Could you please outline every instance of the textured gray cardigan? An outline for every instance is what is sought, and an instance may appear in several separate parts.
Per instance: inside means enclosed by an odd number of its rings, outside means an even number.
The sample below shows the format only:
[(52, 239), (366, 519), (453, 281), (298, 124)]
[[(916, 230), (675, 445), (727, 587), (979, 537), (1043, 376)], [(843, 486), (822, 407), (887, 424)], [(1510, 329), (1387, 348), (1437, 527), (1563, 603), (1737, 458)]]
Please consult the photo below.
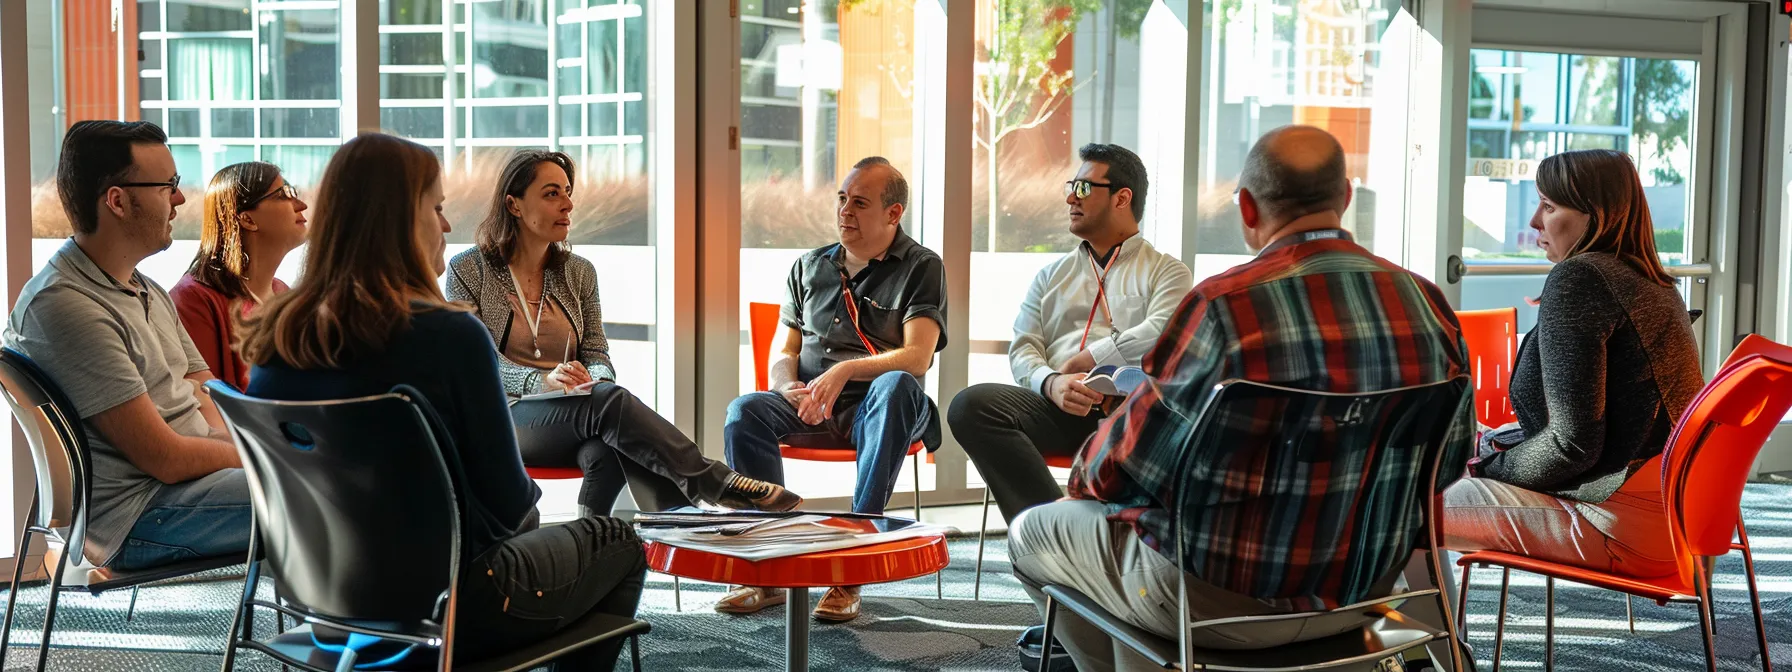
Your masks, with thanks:
[[(1617, 257), (1603, 253), (1583, 253), (1555, 265), (1545, 282), (1537, 324), (1522, 343), (1510, 384), (1511, 400), (1522, 429), (1522, 441), (1486, 460), (1481, 475), (1528, 489), (1597, 504), (1610, 497), (1643, 462), (1663, 452), (1671, 431), (1704, 383), (1691, 324), (1684, 302), (1675, 288), (1658, 285)], [(1513, 432), (1492, 437), (1506, 444)]]
[[(513, 362), (502, 355), (501, 347), (513, 322), (513, 310), (506, 296), (514, 291), (512, 278), (506, 264), (493, 264), (476, 246), (459, 253), (450, 261), (447, 277), (447, 298), (451, 301), (472, 303), (499, 350), (499, 372), (507, 394), (514, 397), (541, 392), (547, 371)], [(574, 330), (578, 358), (596, 380), (616, 380), (604, 331), (595, 269), (589, 260), (571, 253), (562, 268), (548, 268), (544, 278), (546, 293), (568, 317)]]

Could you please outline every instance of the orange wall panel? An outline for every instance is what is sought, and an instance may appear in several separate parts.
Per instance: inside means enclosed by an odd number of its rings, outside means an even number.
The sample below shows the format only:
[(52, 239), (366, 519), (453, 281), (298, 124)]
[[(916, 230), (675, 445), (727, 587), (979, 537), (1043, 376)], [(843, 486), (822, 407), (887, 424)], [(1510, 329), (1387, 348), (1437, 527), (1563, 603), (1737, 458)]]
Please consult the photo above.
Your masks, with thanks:
[[(117, 60), (117, 37), (112, 28), (111, 5), (110, 0), (64, 0), (64, 89), (66, 100), (62, 101), (68, 123), (92, 119), (118, 119)], [(126, 65), (125, 115), (127, 120), (139, 119), (139, 79), (136, 75), (137, 27), (137, 2), (125, 2), (122, 29), (125, 33)]]

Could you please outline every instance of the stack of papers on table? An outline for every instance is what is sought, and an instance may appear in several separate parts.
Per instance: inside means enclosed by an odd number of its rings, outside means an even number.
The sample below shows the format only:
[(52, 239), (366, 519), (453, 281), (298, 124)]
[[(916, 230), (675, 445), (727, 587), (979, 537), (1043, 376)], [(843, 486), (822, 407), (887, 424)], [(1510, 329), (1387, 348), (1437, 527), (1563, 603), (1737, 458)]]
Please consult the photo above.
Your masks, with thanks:
[(825, 514), (773, 515), (754, 513), (718, 513), (692, 514), (668, 512), (639, 514), (636, 519), (641, 538), (679, 548), (709, 552), (753, 561), (859, 547), (944, 533), (945, 528), (904, 519), (876, 517), (848, 517)]

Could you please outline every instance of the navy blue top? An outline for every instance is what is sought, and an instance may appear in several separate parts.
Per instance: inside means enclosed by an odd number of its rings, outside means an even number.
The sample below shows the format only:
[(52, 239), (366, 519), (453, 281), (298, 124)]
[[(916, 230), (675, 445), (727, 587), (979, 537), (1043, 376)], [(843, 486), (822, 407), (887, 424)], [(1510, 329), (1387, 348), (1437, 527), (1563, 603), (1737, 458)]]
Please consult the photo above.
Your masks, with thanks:
[(399, 335), (380, 355), (360, 358), (337, 369), (299, 370), (277, 360), (252, 367), (247, 395), (280, 401), (317, 401), (384, 394), (397, 384), (407, 384), (422, 392), (441, 420), (469, 481), (459, 485), (466, 509), (463, 519), (463, 557), (472, 559), (494, 544), (518, 534), (540, 496), (540, 490), (524, 471), (503, 386), (499, 378), (495, 346), (485, 326), (470, 313), (428, 309), (413, 314), (410, 328)]

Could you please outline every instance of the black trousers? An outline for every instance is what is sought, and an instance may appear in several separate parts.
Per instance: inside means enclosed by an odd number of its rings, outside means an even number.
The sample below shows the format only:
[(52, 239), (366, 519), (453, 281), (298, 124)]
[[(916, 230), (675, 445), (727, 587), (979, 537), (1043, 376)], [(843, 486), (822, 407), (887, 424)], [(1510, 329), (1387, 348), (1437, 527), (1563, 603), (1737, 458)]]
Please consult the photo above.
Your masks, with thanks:
[(701, 449), (669, 422), (622, 387), (607, 382), (594, 385), (589, 394), (516, 402), (510, 407), (524, 464), (545, 467), (577, 467), (585, 473), (578, 502), (597, 515), (610, 512), (626, 480), (642, 510), (660, 511), (705, 501), (716, 502), (734, 472), (725, 464), (703, 457)]
[(1064, 493), (1045, 464), (1045, 456), (1072, 458), (1098, 427), (1102, 416), (1097, 410), (1082, 418), (1066, 413), (1040, 395), (1018, 386), (986, 383), (966, 388), (955, 397), (946, 415), (953, 434), (966, 451), (986, 483), (1005, 520), (1012, 521), (1022, 510), (1058, 499)]
[[(566, 523), (524, 532), (486, 550), (463, 569), (457, 614), (456, 659), (472, 660), (497, 655), (546, 638), (593, 612), (634, 617), (643, 590), (646, 562), (641, 542), (629, 525), (613, 518), (589, 516)], [(613, 670), (625, 640), (612, 640), (588, 647), (556, 660), (553, 669), (564, 671)]]

